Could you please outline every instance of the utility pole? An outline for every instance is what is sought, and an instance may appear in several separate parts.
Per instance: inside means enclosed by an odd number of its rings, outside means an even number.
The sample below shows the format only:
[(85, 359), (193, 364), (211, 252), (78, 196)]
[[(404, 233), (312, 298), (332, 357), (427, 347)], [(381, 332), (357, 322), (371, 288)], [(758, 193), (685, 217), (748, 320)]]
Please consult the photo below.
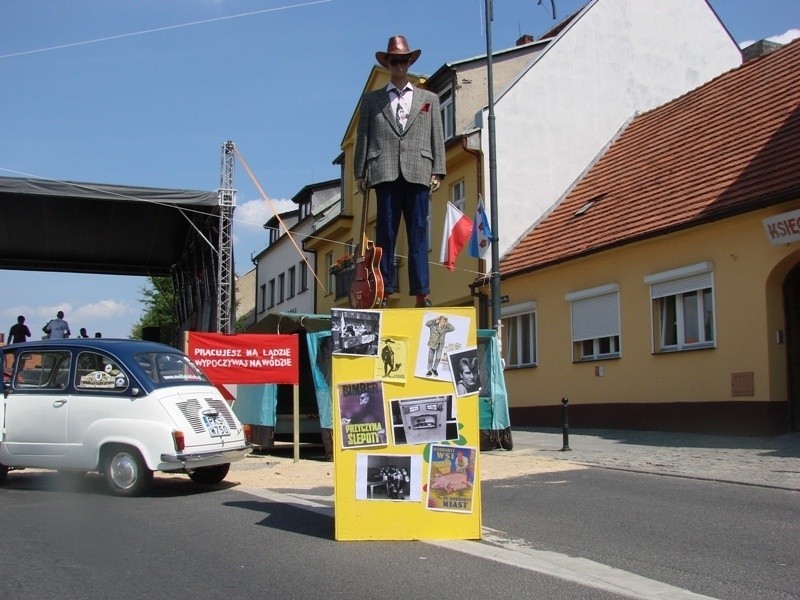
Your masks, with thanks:
[(494, 103), (493, 78), (492, 34), (493, 6), (492, 0), (485, 0), (486, 25), (488, 107), (489, 184), (490, 192), (490, 224), (492, 235), (491, 256), (492, 254), (490, 283), (491, 295), (491, 327), (500, 332), (501, 313), (500, 304), (500, 267), (499, 244), (499, 224), (498, 207), (496, 141)]
[(234, 173), (235, 153), (235, 147), (234, 142), (229, 140), (223, 144), (222, 149), (220, 186), (218, 193), (218, 202), (220, 213), (218, 250), (217, 311), (217, 332), (227, 334), (234, 333), (235, 325), (235, 291), (232, 230), (232, 222), (235, 205)]

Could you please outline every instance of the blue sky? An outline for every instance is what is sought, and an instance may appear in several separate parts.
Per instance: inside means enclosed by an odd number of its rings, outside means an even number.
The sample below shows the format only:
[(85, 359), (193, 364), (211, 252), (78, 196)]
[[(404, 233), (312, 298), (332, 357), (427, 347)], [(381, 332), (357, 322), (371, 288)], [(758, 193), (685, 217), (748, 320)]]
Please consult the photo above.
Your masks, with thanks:
[[(333, 162), (378, 50), (385, 50), (389, 36), (404, 33), (412, 47), (423, 49), (413, 71), (430, 75), (445, 63), (486, 53), (483, 0), (405, 0), (396, 6), (372, 0), (18, 0), (2, 0), (0, 14), (0, 175), (214, 191), (219, 185), (221, 144), (232, 139), (267, 195), (284, 211), (291, 196), (310, 183), (339, 177)], [(35, 332), (61, 308), (75, 333), (81, 326), (109, 337), (126, 337), (141, 313), (140, 294), (143, 278), (0, 270), (0, 331), (6, 332), (18, 314), (24, 314)], [(800, 0), (711, 0), (711, 5), (738, 44), (770, 37), (782, 42), (800, 36)], [(249, 257), (265, 247), (263, 223), (272, 215), (240, 164), (236, 166), (237, 202), (234, 249), (238, 274), (253, 268)], [(493, 49), (508, 48), (525, 32), (537, 37), (554, 25), (548, 0), (494, 0)], [(558, 21), (584, 5), (586, 0), (555, 0)], [(36, 222), (15, 224), (36, 236)]]

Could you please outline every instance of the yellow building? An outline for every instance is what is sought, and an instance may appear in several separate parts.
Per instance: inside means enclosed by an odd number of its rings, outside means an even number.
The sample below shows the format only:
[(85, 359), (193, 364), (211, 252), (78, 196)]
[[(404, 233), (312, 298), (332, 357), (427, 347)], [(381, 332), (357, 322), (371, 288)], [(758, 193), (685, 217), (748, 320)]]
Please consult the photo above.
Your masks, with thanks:
[(568, 397), (570, 426), (762, 434), (800, 429), (800, 87), (795, 78), (800, 69), (799, 40), (768, 55), (758, 57), (663, 106), (633, 118), (567, 195), (503, 257), (501, 268), (504, 302), (502, 339), (511, 417), (515, 425), (561, 425), (561, 398)]
[[(418, 74), (408, 74), (412, 84), (436, 92), (440, 98), (445, 135), (447, 174), (439, 190), (431, 195), (428, 250), (433, 303), (440, 306), (478, 306), (480, 314), (486, 314), (486, 298), (471, 293), (470, 283), (485, 270), (485, 263), (469, 256), (466, 249), (457, 257), (454, 271), (450, 271), (440, 263), (441, 245), (448, 200), (452, 202), (471, 219), (475, 216), (479, 196), (488, 188), (483, 165), (486, 159), (481, 150), (481, 130), (474, 125), (475, 116), (487, 103), (486, 62), (485, 56), (445, 64), (429, 78)], [(342, 171), (342, 201), (338, 215), (320, 221), (305, 243), (305, 249), (316, 252), (317, 275), (326, 283), (324, 289), (317, 288), (316, 311), (325, 314), (332, 308), (347, 306), (351, 273), (349, 260), (359, 239), (362, 220), (363, 196), (356, 191), (353, 175), (353, 159), (359, 110), (357, 103), (345, 131), (341, 145), (342, 152), (336, 160)], [(493, 54), (498, 62), (494, 79), (495, 93), (509, 85), (550, 42), (550, 38), (536, 42), (524, 35), (514, 47)], [(408, 295), (406, 235), (401, 231), (397, 243), (397, 279), (402, 290), (391, 297), (389, 308), (414, 307), (414, 297)], [(389, 83), (389, 72), (377, 64), (370, 72), (362, 94), (384, 87)], [(375, 219), (375, 197), (373, 192), (368, 208), (366, 225), (368, 238), (374, 239)]]

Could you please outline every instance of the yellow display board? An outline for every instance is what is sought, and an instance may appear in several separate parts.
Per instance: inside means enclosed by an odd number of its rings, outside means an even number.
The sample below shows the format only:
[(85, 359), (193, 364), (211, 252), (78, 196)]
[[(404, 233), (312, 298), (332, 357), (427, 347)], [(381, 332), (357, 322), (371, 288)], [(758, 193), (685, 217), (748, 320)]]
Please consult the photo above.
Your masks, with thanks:
[(332, 309), (332, 390), (334, 413), (335, 532), (336, 540), (390, 540), (479, 539), (481, 535), (481, 497), (479, 473), (479, 432), (476, 322), (474, 308), (445, 308), (366, 310)]

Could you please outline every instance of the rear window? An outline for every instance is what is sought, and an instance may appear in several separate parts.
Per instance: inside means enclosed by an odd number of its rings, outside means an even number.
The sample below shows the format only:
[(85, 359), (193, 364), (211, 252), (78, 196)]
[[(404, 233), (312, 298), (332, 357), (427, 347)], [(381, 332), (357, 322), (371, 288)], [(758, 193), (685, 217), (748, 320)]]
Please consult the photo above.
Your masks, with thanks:
[(67, 388), (70, 365), (70, 353), (65, 351), (35, 351), (20, 353), (12, 385), (16, 389), (55, 389), (59, 390)]
[(195, 365), (184, 355), (176, 353), (157, 352), (140, 353), (135, 356), (136, 361), (151, 381), (158, 386), (186, 383), (196, 383), (209, 384), (208, 380), (199, 368)]

